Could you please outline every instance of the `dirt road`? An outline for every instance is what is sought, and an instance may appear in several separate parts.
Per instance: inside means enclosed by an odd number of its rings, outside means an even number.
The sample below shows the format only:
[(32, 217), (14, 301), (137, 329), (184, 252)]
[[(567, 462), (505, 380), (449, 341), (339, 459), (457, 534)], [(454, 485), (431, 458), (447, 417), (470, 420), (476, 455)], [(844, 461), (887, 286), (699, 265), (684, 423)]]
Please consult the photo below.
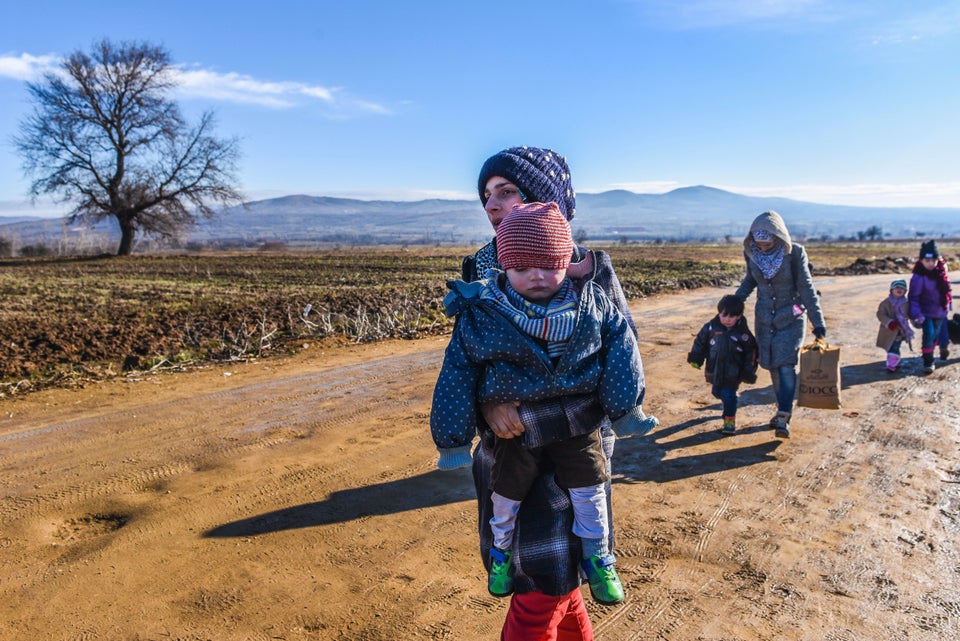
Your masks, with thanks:
[[(478, 554), (472, 486), (467, 472), (438, 473), (427, 425), (431, 394), (446, 338), (322, 350), (314, 347), (294, 357), (100, 385), (77, 391), (48, 391), (0, 403), (0, 638), (24, 640), (466, 640), (497, 639), (508, 602), (487, 595)], [(738, 435), (720, 437), (719, 406), (698, 373), (683, 363), (693, 337), (725, 290), (707, 289), (638, 301), (634, 306), (649, 387), (647, 408), (662, 419), (661, 429), (644, 438), (619, 441), (614, 460), (619, 569), (629, 597), (620, 607), (589, 606), (599, 640), (709, 641), (802, 639), (813, 641), (950, 640), (960, 638), (960, 363), (956, 359), (924, 378), (914, 357), (899, 376), (886, 374), (875, 341), (875, 307), (886, 291), (889, 275), (819, 279), (832, 343), (843, 346), (843, 410), (796, 410), (793, 439), (778, 441), (764, 425), (774, 410), (768, 375), (743, 392)]]

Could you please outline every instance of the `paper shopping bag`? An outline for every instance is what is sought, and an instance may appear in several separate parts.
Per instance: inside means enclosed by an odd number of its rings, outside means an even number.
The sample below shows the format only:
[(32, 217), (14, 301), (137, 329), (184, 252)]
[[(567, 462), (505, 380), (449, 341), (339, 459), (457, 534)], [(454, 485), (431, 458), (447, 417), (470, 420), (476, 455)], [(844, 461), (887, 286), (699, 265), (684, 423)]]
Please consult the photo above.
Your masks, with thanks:
[(803, 346), (800, 351), (800, 370), (799, 377), (798, 406), (823, 409), (837, 409), (841, 408), (840, 390), (841, 386), (840, 375), (840, 347), (832, 346), (822, 340), (818, 340), (813, 343)]

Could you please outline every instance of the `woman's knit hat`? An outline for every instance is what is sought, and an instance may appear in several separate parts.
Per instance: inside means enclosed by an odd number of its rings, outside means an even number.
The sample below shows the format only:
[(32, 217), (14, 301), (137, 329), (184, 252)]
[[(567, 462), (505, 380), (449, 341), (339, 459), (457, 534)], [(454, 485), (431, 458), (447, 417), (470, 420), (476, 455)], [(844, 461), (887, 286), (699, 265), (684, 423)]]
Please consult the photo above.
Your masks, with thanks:
[(919, 256), (921, 259), (928, 258), (938, 259), (940, 256), (939, 250), (935, 240), (930, 240), (922, 243)]
[(498, 225), (496, 232), (496, 244), (498, 261), (503, 269), (520, 268), (565, 269), (569, 266), (574, 247), (570, 225), (555, 202), (543, 203), (537, 202), (515, 206)]
[(523, 146), (505, 149), (487, 159), (481, 168), (478, 180), (478, 190), (481, 201), (485, 207), (487, 200), (485, 193), (486, 185), (491, 177), (502, 176), (518, 187), (525, 197), (525, 202), (555, 202), (567, 220), (571, 220), (575, 216), (576, 199), (571, 180), (570, 171), (565, 158), (549, 149)]
[(891, 282), (890, 287), (890, 291), (898, 287), (906, 290), (908, 289), (906, 281), (903, 279), (898, 279)]

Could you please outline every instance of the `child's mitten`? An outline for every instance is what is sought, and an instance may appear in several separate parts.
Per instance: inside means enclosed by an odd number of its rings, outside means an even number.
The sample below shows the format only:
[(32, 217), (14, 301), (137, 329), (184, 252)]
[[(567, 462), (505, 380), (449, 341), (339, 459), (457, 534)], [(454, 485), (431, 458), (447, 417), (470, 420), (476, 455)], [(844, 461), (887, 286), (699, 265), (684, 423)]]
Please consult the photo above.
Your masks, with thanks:
[(471, 465), (472, 461), (470, 453), (470, 445), (460, 447), (444, 449), (439, 449), (439, 458), (437, 464), (438, 469), (446, 471), (467, 467)]
[(616, 434), (621, 437), (640, 436), (647, 434), (658, 426), (660, 422), (655, 416), (649, 416), (644, 413), (641, 406), (637, 406), (612, 422), (612, 426)]

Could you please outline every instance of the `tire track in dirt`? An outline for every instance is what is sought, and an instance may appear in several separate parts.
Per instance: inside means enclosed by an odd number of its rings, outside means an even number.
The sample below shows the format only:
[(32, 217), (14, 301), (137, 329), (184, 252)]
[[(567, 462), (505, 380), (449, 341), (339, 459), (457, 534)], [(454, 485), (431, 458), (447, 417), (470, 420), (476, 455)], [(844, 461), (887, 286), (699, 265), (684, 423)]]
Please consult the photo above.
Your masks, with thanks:
[[(103, 450), (102, 444), (115, 441), (126, 433), (136, 433), (144, 451), (152, 449), (160, 442), (165, 449), (179, 449), (182, 443), (192, 443), (187, 458), (176, 463), (135, 470), (105, 478), (98, 472), (96, 482), (75, 484), (46, 494), (30, 495), (21, 489), (13, 496), (0, 499), (0, 518), (13, 520), (19, 516), (126, 490), (138, 491), (182, 473), (199, 469), (213, 461), (232, 458), (244, 452), (268, 448), (302, 437), (301, 428), (311, 432), (338, 429), (354, 422), (360, 415), (371, 416), (406, 405), (405, 399), (391, 398), (384, 394), (365, 399), (363, 404), (338, 403), (344, 391), (370, 387), (387, 379), (406, 381), (436, 369), (438, 354), (428, 354), (425, 359), (407, 356), (376, 364), (361, 364), (347, 369), (344, 378), (331, 385), (323, 373), (257, 384), (191, 399), (169, 401), (138, 410), (113, 413), (104, 418), (94, 417), (16, 432), (12, 436), (22, 443), (18, 453), (2, 449), (4, 467), (16, 470), (4, 473), (4, 486), (15, 486), (18, 478), (30, 479), (39, 471), (56, 467), (56, 456), (72, 459), (74, 449), (96, 452)], [(198, 406), (230, 408), (212, 420), (200, 425), (186, 417), (196, 416)], [(251, 415), (251, 404), (257, 405), (261, 418), (252, 424), (244, 424), (238, 417)], [(97, 431), (95, 427), (105, 421), (123, 426), (121, 430)], [(126, 451), (126, 459), (138, 459), (138, 453)], [(273, 434), (278, 430), (288, 430), (284, 436)]]

